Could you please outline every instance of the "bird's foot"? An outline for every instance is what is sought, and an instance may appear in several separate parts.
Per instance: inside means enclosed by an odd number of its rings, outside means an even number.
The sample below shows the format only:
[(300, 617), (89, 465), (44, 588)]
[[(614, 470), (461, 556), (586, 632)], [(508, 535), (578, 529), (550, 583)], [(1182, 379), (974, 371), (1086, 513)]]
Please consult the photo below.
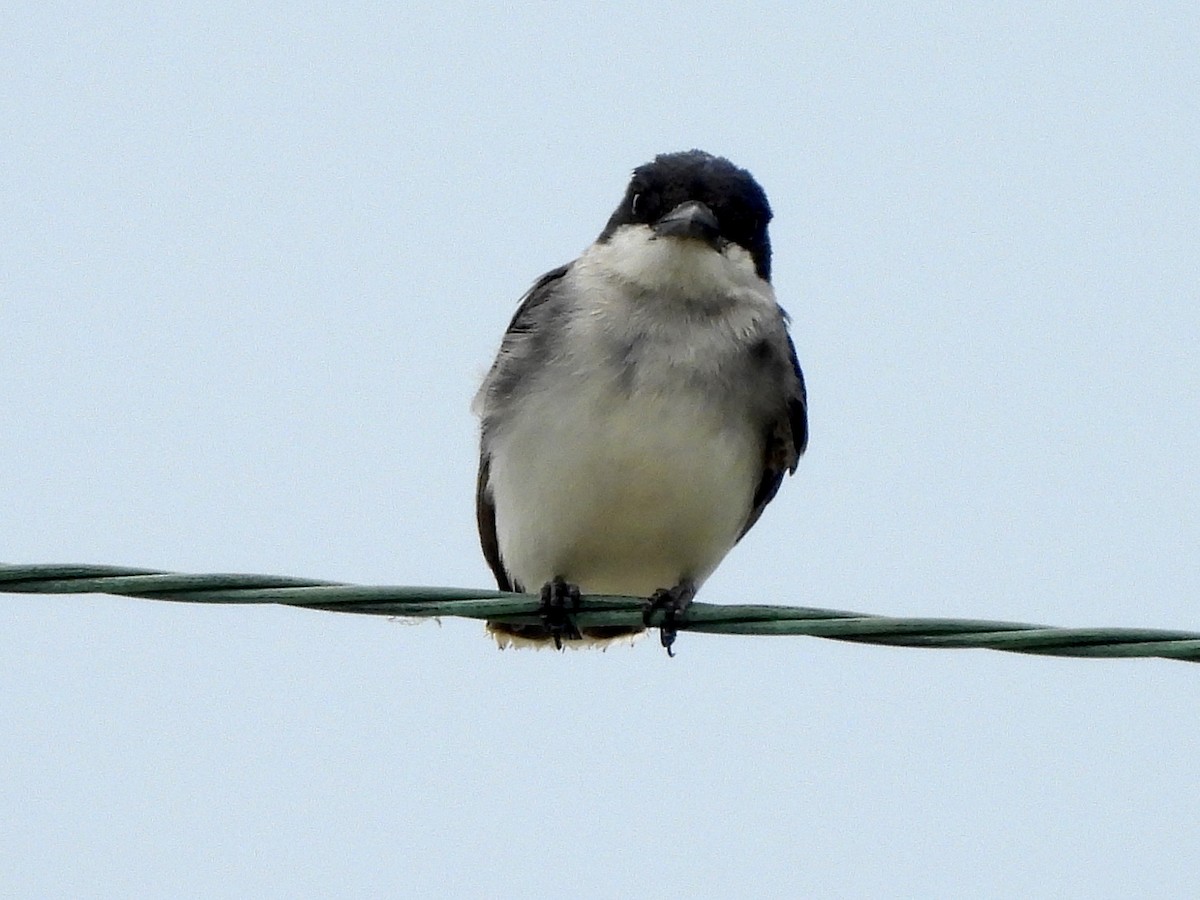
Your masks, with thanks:
[(556, 577), (541, 588), (541, 602), (539, 613), (557, 649), (561, 651), (563, 638), (576, 640), (580, 639), (581, 635), (570, 614), (580, 608), (580, 592), (578, 586), (567, 582), (561, 577)]
[(678, 618), (691, 604), (696, 592), (695, 584), (685, 579), (671, 589), (658, 589), (648, 600), (643, 613), (643, 622), (648, 628), (655, 613), (660, 610), (665, 614), (660, 629), (660, 641), (670, 657), (674, 657), (673, 646), (677, 636), (677, 626)]

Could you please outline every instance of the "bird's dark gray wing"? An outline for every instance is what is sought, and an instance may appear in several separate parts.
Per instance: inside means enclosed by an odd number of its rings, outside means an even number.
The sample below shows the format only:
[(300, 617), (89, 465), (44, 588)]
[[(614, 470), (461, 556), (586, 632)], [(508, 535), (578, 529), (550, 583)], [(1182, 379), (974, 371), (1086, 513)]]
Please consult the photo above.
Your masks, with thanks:
[(488, 487), (490, 459), (486, 454), (481, 453), (477, 483), (476, 507), (478, 531), (484, 556), (495, 577), (500, 590), (523, 592), (523, 587), (516, 585), (509, 576), (503, 564), (500, 554), (495, 519), (495, 509)]
[(485, 397), (483, 413), (483, 434), (477, 482), (476, 506), (477, 522), (483, 553), (497, 581), (500, 590), (524, 592), (524, 587), (514, 582), (508, 574), (501, 558), (496, 530), (495, 509), (489, 486), (490, 458), (487, 449), (488, 414), (490, 409), (506, 403), (517, 387), (526, 368), (512, 365), (513, 356), (540, 352), (541, 348), (536, 326), (536, 314), (541, 306), (553, 297), (560, 281), (570, 268), (566, 264), (540, 277), (522, 299), (505, 333), (499, 353), (485, 381)]
[(797, 466), (799, 458), (805, 451), (808, 440), (807, 399), (804, 379), (793, 343), (788, 336), (787, 341), (790, 366), (786, 402), (779, 414), (769, 425), (765, 444), (763, 474), (754, 494), (751, 513), (739, 536), (739, 541), (758, 520), (768, 503), (774, 498), (780, 487), (785, 474), (793, 473)]

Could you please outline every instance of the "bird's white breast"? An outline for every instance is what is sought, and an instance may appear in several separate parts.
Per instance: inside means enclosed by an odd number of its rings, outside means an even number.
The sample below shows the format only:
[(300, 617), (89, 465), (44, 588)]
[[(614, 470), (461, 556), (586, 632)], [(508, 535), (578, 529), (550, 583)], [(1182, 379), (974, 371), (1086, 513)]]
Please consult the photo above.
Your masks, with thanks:
[[(680, 241), (655, 241), (631, 230), (617, 233), (609, 244), (594, 245), (573, 267), (568, 288), (578, 300), (557, 324), (568, 336), (489, 437), (490, 481), (501, 558), (512, 577), (530, 591), (559, 575), (590, 593), (646, 595), (689, 577), (698, 587), (733, 546), (746, 522), (763, 465), (763, 432), (744, 412), (745, 404), (729, 401), (727, 360), (741, 351), (743, 341), (779, 314), (768, 285), (756, 277), (748, 254), (734, 246), (725, 255)], [(720, 309), (696, 310), (697, 299), (716, 297)], [(622, 346), (631, 361), (619, 362)]]
[(579, 585), (584, 592), (647, 595), (687, 577), (700, 584), (734, 544), (748, 514), (761, 463), (761, 448), (750, 428), (730, 428), (697, 396), (686, 401), (650, 394), (623, 395), (614, 385), (583, 381), (552, 388), (526, 401), (492, 447), (491, 484), (501, 556), (507, 569), (520, 584), (533, 591), (557, 575)]

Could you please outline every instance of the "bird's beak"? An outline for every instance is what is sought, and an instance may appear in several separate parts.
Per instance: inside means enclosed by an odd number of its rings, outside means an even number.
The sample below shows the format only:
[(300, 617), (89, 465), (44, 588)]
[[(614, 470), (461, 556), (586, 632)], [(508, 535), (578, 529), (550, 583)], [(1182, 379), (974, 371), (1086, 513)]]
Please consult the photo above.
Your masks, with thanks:
[(718, 221), (707, 205), (697, 201), (687, 201), (677, 206), (655, 224), (653, 230), (657, 236), (687, 238), (702, 240), (717, 249), (720, 234)]

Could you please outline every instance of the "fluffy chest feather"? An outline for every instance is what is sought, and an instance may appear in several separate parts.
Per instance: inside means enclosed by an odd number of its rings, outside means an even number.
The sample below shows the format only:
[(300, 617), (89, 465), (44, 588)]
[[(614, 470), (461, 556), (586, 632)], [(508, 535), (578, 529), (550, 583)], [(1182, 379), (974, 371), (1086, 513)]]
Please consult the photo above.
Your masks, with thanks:
[(536, 587), (559, 574), (590, 592), (646, 594), (687, 577), (701, 583), (732, 546), (745, 521), (761, 466), (761, 438), (747, 426), (732, 427), (697, 395), (682, 398), (649, 391), (628, 393), (617, 384), (583, 379), (561, 382), (524, 403), (492, 447), (491, 482), (501, 554), (510, 573), (523, 585)]
[(491, 487), (502, 559), (517, 582), (533, 588), (558, 575), (591, 592), (646, 594), (687, 577), (701, 584), (733, 545), (747, 519), (763, 460), (763, 426), (752, 399), (744, 345), (776, 311), (771, 300), (756, 293), (742, 298), (732, 288), (715, 302), (709, 297), (645, 297), (646, 286), (622, 281), (600, 266), (582, 266), (575, 272), (574, 295), (583, 299), (559, 323), (567, 335), (490, 437)]
[(644, 595), (687, 579), (701, 584), (734, 544), (748, 520), (763, 471), (767, 433), (782, 404), (780, 366), (786, 357), (786, 335), (770, 285), (758, 277), (748, 253), (733, 244), (718, 252), (698, 241), (658, 240), (645, 228), (627, 228), (588, 248), (511, 333), (477, 400), (484, 423), (484, 451), (489, 463), (488, 492), (494, 512), (499, 555), (512, 580), (531, 590), (559, 575), (587, 592)]

